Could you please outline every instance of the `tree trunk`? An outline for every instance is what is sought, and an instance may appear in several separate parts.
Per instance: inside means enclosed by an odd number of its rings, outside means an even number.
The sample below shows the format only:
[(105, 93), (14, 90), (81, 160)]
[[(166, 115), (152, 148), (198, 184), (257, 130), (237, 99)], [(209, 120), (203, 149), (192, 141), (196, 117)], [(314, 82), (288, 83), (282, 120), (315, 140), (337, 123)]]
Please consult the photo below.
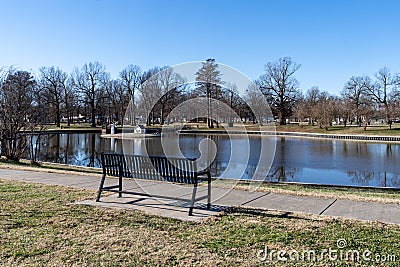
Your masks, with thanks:
[(384, 104), (385, 108), (385, 119), (387, 124), (389, 124), (389, 119), (390, 121), (389, 114), (389, 110), (388, 103), (385, 102)]
[(92, 110), (91, 117), (92, 122), (91, 123), (91, 127), (96, 127), (95, 116), (95, 114)]
[(95, 105), (94, 101), (91, 101), (91, 118), (92, 122), (91, 123), (91, 127), (96, 127), (95, 116)]
[(56, 126), (59, 127), (60, 127), (61, 114), (60, 110), (60, 106), (58, 105), (57, 104), (56, 111)]
[(280, 125), (286, 125), (286, 118), (283, 114), (279, 114), (281, 115), (280, 118)]
[(69, 108), (67, 108), (67, 126), (70, 126), (71, 122), (71, 114), (69, 110)]
[(164, 125), (164, 113), (165, 105), (163, 104), (161, 108), (161, 117), (160, 115), (161, 118), (160, 125)]

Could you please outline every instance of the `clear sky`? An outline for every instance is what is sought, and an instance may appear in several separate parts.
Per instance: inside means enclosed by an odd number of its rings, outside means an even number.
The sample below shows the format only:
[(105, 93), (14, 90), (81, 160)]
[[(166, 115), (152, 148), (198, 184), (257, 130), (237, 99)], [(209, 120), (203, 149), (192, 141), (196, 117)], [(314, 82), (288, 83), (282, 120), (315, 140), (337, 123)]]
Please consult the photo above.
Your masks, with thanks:
[(129, 64), (137, 64), (145, 70), (156, 65), (163, 66), (215, 58), (217, 62), (224, 63), (241, 71), (252, 79), (256, 79), (263, 73), (265, 63), (289, 55), (296, 62), (302, 65), (296, 76), (303, 92), (315, 85), (332, 93), (339, 93), (349, 76), (366, 74), (371, 76), (383, 66), (387, 66), (395, 73), (400, 72), (400, 1), (378, 0), (373, 1), (367, 0), (279, 0), (242, 1), (236, 0), (203, 0), (199, 1), (181, 0), (145, 0), (141, 1), (103, 0), (0, 0), (0, 66), (13, 66), (37, 72), (40, 66), (57, 66), (69, 73), (76, 67), (81, 67), (85, 62), (98, 61), (104, 64), (113, 77), (117, 76), (120, 70)]

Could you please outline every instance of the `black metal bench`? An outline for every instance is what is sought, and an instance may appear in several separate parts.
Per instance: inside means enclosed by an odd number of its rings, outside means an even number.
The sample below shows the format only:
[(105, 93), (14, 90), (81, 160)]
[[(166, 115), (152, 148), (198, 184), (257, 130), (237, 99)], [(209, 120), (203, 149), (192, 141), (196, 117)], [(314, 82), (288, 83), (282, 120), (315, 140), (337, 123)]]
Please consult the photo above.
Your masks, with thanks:
[[(101, 153), (101, 160), (103, 172), (96, 200), (98, 202), (100, 199), (102, 191), (106, 191), (119, 193), (119, 198), (124, 194), (131, 194), (150, 197), (170, 199), (190, 202), (189, 215), (192, 215), (195, 202), (207, 198), (207, 209), (210, 209), (211, 197), (211, 177), (209, 169), (197, 171), (197, 165), (195, 159), (179, 158), (173, 158), (157, 156), (151, 156), (129, 155), (109, 153)], [(193, 184), (192, 199), (187, 199), (171, 196), (162, 196), (149, 194), (142, 192), (123, 191), (123, 178), (130, 178), (150, 180), (164, 181), (183, 184)], [(198, 183), (203, 180), (208, 180), (208, 186), (207, 195), (196, 198)], [(104, 184), (106, 176), (119, 177), (119, 184), (105, 187)]]

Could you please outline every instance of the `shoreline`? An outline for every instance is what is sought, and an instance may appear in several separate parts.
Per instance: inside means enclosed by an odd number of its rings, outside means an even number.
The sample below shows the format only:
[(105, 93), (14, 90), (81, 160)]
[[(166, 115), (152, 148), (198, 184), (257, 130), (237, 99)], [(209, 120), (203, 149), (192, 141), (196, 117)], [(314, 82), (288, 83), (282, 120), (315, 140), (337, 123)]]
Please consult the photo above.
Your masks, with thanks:
[(177, 134), (219, 134), (248, 135), (268, 136), (275, 137), (288, 137), (309, 138), (326, 139), (330, 139), (346, 141), (360, 141), (373, 142), (396, 143), (400, 143), (400, 136), (359, 135), (349, 134), (331, 134), (317, 133), (295, 132), (271, 131), (249, 131), (227, 130), (229, 131), (221, 130), (180, 130)]
[[(400, 135), (369, 134), (337, 133), (302, 132), (298, 131), (285, 131), (279, 130), (273, 131), (267, 129), (265, 130), (247, 130), (231, 128), (219, 129), (183, 129), (177, 130), (176, 128), (164, 127), (157, 128), (162, 132), (176, 132), (179, 134), (194, 134), (225, 135), (229, 134), (236, 135), (245, 135), (281, 137), (313, 138), (322, 139), (328, 139), (348, 141), (356, 141), (394, 143), (400, 143)], [(86, 133), (101, 133), (103, 138), (111, 138), (109, 137), (121, 138), (117, 133), (113, 135), (109, 134), (105, 134), (105, 130), (101, 128), (94, 128), (84, 127), (82, 128), (74, 128), (52, 129), (45, 130), (40, 133), (45, 134), (63, 134)], [(141, 136), (131, 136), (134, 137), (159, 137), (159, 135), (153, 135), (148, 134)], [(41, 131), (34, 131), (34, 133), (38, 133)]]
[[(66, 128), (62, 129), (48, 129), (41, 131), (36, 130), (32, 132), (35, 134), (41, 133), (42, 134), (60, 134), (79, 133), (102, 133), (103, 129), (101, 128)], [(31, 133), (30, 131), (27, 133)]]
[(100, 138), (108, 138), (123, 139), (127, 139), (144, 138), (159, 138), (163, 135), (159, 134), (149, 134), (131, 133), (118, 133), (114, 134), (101, 134)]
[[(304, 188), (323, 188), (333, 190), (349, 189), (352, 190), (378, 190), (398, 192), (400, 191), (400, 187), (384, 187), (380, 186), (358, 185), (327, 184), (321, 183), (291, 182), (280, 182), (244, 179), (224, 178), (212, 177), (212, 181), (217, 181), (225, 185), (233, 183), (238, 184), (248, 184), (250, 187), (263, 185), (264, 186), (281, 186), (285, 187), (296, 186)], [(92, 176), (100, 176), (102, 173), (102, 167), (88, 167), (59, 163), (47, 162), (43, 161), (37, 162), (41, 165), (30, 165), (29, 160), (21, 159), (20, 164), (11, 162), (0, 161), (0, 169), (7, 169), (20, 170), (44, 172), (68, 174), (76, 174)]]

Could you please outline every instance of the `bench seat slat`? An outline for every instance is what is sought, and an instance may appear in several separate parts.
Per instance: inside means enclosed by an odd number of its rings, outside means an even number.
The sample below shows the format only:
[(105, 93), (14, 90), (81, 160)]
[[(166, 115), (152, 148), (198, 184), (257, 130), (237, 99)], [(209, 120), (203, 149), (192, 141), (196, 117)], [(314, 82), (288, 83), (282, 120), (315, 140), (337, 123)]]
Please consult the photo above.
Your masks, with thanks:
[[(184, 201), (188, 201), (188, 199), (186, 198), (178, 197), (174, 197), (162, 195), (156, 195), (144, 193), (139, 192), (123, 191), (116, 190), (112, 189), (104, 189), (103, 191), (119, 193), (120, 192), (124, 194), (138, 195), (141, 196), (147, 196), (155, 198), (160, 198), (167, 199)], [(207, 198), (207, 195), (196, 198), (195, 197), (195, 201), (199, 201)]]

